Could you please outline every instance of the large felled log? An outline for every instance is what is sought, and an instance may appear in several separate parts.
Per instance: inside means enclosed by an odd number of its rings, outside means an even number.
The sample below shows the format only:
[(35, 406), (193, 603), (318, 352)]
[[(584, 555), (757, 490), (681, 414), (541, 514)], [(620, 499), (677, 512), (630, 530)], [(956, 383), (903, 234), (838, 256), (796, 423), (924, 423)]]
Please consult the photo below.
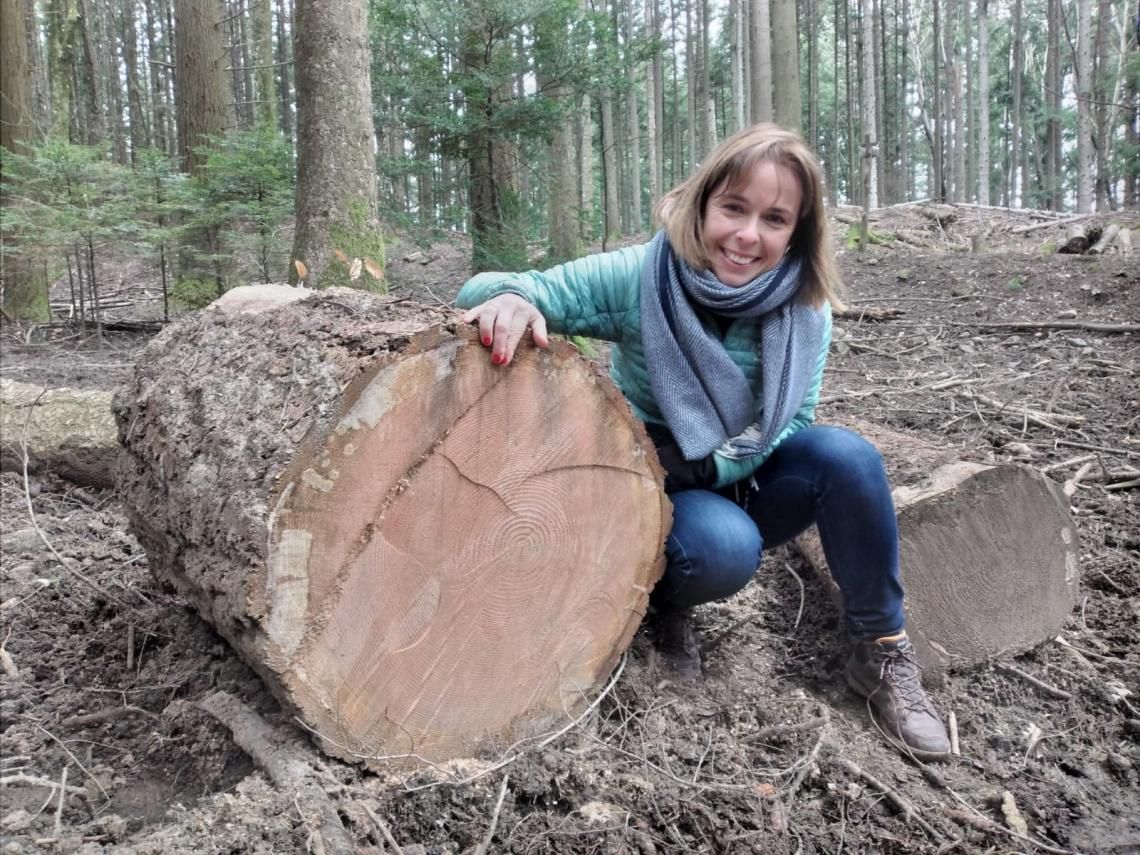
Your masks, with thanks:
[(178, 587), (337, 756), (363, 759), (412, 754), (432, 760), (472, 754), (485, 745), (504, 745), (564, 723), (610, 672), (635, 631), (662, 566), (662, 546), (671, 518), (661, 472), (643, 429), (613, 385), (564, 341), (543, 352), (526, 345), (509, 368), (495, 367), (468, 328), (456, 328), (451, 314), (338, 288), (280, 306), (274, 295), (295, 296), (290, 288), (232, 292), (221, 304), (159, 335), (144, 353), (132, 385), (115, 399), (124, 455), (121, 487), (131, 521), (157, 575)]
[(21, 471), (26, 454), (30, 472), (46, 468), (73, 482), (83, 485), (109, 487), (114, 483), (114, 464), (118, 454), (117, 432), (111, 410), (111, 392), (62, 388), (46, 388), (5, 379), (0, 382), (0, 468)]
[[(908, 629), (923, 667), (932, 672), (978, 664), (996, 656), (1025, 651), (1056, 635), (1075, 605), (1078, 585), (1078, 551), (1076, 530), (1060, 488), (1035, 469), (1018, 465), (989, 466), (954, 460), (954, 453), (899, 433), (857, 421), (846, 423), (875, 443), (882, 452), (893, 483), (900, 538), (900, 567), (905, 589)], [(822, 575), (829, 579), (820, 541), (814, 531), (798, 539), (798, 546)]]

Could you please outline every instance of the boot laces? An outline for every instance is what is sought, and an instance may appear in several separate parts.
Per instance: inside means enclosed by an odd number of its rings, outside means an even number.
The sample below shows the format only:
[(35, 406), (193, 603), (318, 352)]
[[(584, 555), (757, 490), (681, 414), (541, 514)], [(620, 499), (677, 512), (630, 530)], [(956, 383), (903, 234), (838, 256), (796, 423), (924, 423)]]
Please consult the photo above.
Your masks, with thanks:
[(880, 668), (880, 680), (893, 689), (901, 705), (908, 711), (916, 712), (923, 711), (931, 711), (929, 700), (921, 683), (921, 671), (914, 654), (913, 648), (909, 645), (882, 649), (878, 652), (881, 657)]

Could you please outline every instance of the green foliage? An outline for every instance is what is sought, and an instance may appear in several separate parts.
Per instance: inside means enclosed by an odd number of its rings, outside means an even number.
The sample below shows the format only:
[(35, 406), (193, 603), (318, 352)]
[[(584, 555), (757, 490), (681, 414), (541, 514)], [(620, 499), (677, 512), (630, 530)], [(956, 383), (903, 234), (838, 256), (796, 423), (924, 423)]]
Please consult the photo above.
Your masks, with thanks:
[(203, 236), (191, 249), (190, 256), (199, 270), (204, 264), (214, 271), (216, 278), (227, 283), (232, 280), (245, 281), (254, 276), (266, 283), (286, 278), (291, 241), (283, 228), (293, 213), (294, 179), (290, 150), (284, 140), (272, 131), (264, 129), (235, 132), (204, 147), (205, 164), (200, 173), (182, 184), (179, 198), (184, 234)]
[(155, 149), (138, 151), (134, 169), (112, 162), (105, 147), (76, 145), (54, 138), (34, 146), (28, 155), (3, 154), (6, 205), (0, 227), (5, 262), (34, 262), (60, 273), (69, 265), (80, 271), (87, 288), (94, 290), (94, 271), (99, 260), (112, 250), (117, 258), (136, 256), (158, 266), (165, 287), (172, 247), (191, 245), (182, 257), (192, 263), (173, 290), (178, 303), (190, 307), (204, 303), (204, 278), (211, 278), (210, 298), (232, 280), (284, 278), (290, 245), (285, 229), (293, 211), (293, 174), (290, 154), (284, 142), (273, 133), (245, 132), (219, 140), (209, 150), (202, 175), (191, 179), (179, 173), (170, 158)]
[(176, 305), (185, 309), (200, 309), (212, 302), (217, 296), (215, 282), (208, 280), (190, 276), (178, 278), (170, 289), (170, 299)]

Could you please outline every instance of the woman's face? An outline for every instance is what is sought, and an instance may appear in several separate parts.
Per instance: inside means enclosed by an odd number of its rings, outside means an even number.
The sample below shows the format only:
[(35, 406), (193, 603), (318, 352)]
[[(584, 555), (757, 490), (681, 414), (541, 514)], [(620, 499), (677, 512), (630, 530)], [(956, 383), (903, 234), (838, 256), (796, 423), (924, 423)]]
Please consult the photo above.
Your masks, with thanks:
[(802, 201), (800, 183), (793, 171), (783, 163), (760, 161), (731, 186), (726, 182), (715, 188), (707, 201), (703, 219), (701, 237), (711, 262), (711, 271), (725, 285), (736, 287), (744, 285), (777, 265), (786, 252), (798, 222)]

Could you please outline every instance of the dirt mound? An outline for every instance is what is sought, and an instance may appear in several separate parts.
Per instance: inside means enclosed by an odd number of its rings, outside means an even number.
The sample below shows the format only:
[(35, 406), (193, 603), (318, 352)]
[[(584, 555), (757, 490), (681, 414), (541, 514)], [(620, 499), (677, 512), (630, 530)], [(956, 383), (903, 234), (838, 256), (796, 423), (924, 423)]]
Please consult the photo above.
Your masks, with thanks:
[[(1140, 335), (1103, 329), (1140, 323), (1140, 264), (1116, 255), (1093, 259), (1013, 253), (935, 253), (897, 244), (842, 256), (852, 307), (899, 309), (890, 321), (859, 311), (839, 319), (819, 418), (856, 416), (954, 447), (963, 460), (1028, 462), (1069, 483), (1081, 544), (1081, 601), (1058, 640), (1003, 665), (951, 674), (931, 692), (938, 709), (955, 715), (963, 753), (950, 764), (930, 769), (888, 750), (840, 679), (846, 648), (839, 613), (799, 556), (783, 549), (768, 553), (753, 585), (733, 599), (697, 611), (708, 675), (695, 685), (662, 682), (647, 642), (637, 639), (616, 679), (573, 727), (555, 739), (492, 750), (484, 757), (412, 773), (373, 774), (311, 755), (314, 775), (357, 851), (394, 851), (389, 834), (405, 853), (467, 852), (487, 841), (487, 852), (765, 852), (1136, 851), (1140, 846), (1140, 652), (1135, 641), (1140, 609), (1137, 377)], [(217, 689), (244, 699), (279, 734), (305, 737), (208, 626), (153, 582), (112, 494), (79, 489), (51, 477), (0, 476), (0, 636), (5, 654), (0, 696), (0, 851), (177, 853), (329, 851), (321, 819), (299, 795), (271, 785), (222, 725), (195, 704)], [(100, 385), (111, 370), (94, 366), (128, 363), (138, 340), (36, 342), (8, 326), (3, 334), (4, 377), (43, 383)], [(405, 262), (405, 279), (389, 271), (398, 292), (415, 293), (417, 277), (430, 276), (431, 297), (449, 301), (465, 275), (451, 247)], [(1010, 609), (1033, 607), (1031, 591)]]

